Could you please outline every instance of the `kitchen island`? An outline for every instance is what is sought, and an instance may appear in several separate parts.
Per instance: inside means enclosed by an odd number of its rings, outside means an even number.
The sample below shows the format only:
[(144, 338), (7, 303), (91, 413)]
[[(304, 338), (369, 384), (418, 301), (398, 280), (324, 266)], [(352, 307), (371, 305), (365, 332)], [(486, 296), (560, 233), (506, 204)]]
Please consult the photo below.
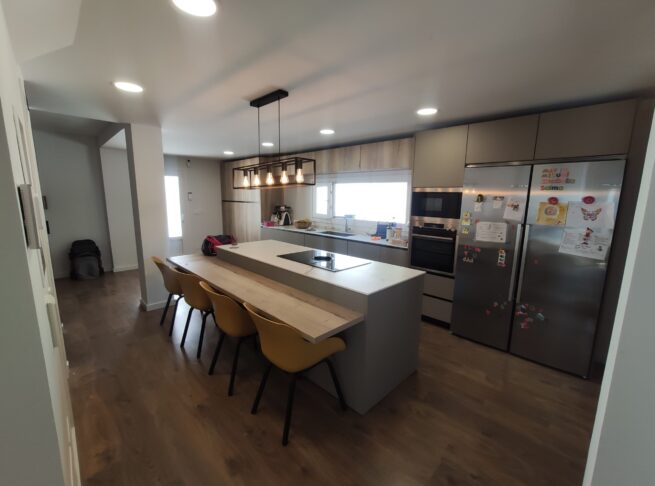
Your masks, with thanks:
[[(246, 285), (237, 299), (247, 302), (252, 294), (253, 305), (296, 328), (310, 341), (316, 342), (338, 333), (346, 342), (346, 350), (334, 356), (334, 360), (348, 406), (363, 415), (417, 369), (421, 317), (421, 299), (424, 272), (398, 266), (375, 262), (337, 272), (332, 272), (282, 258), (278, 255), (310, 250), (310, 248), (272, 240), (263, 240), (218, 248), (216, 257), (193, 256), (195, 264), (187, 261), (191, 256), (173, 257), (169, 261), (197, 274), (221, 290), (221, 285), (228, 285), (215, 268), (217, 264), (238, 271), (242, 277), (251, 279), (253, 290), (249, 292)], [(304, 303), (317, 304), (320, 309), (336, 315), (332, 328), (322, 327), (320, 334), (312, 335), (302, 330), (325, 321), (326, 315), (308, 312), (287, 300), (283, 305), (272, 293), (264, 299), (262, 285), (276, 288), (279, 299), (290, 296)], [(307, 373), (308, 378), (336, 396), (326, 367), (318, 367)]]

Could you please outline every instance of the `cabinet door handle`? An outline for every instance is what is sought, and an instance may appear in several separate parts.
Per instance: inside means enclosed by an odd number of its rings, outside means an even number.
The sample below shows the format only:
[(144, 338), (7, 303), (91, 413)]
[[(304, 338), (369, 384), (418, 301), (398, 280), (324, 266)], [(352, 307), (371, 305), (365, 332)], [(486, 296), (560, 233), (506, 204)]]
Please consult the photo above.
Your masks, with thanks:
[(521, 257), (521, 261), (519, 275), (519, 279), (516, 299), (517, 303), (520, 303), (522, 291), (524, 274), (527, 254), (527, 248), (528, 244), (529, 236), (530, 225), (525, 225), (525, 232), (523, 242), (523, 247)]

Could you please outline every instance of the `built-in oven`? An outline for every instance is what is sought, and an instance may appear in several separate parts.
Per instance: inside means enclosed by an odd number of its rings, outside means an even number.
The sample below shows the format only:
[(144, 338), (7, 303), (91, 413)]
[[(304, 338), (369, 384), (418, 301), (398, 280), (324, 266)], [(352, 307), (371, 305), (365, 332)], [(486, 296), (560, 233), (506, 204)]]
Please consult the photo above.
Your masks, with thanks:
[(449, 219), (459, 220), (460, 215), (462, 196), (462, 187), (451, 187), (449, 188), (414, 188), (412, 192), (411, 211), (411, 215), (415, 217)]
[(431, 223), (413, 219), (412, 224), (410, 250), (411, 266), (433, 273), (450, 276), (454, 275), (455, 265), (457, 232), (455, 223)]

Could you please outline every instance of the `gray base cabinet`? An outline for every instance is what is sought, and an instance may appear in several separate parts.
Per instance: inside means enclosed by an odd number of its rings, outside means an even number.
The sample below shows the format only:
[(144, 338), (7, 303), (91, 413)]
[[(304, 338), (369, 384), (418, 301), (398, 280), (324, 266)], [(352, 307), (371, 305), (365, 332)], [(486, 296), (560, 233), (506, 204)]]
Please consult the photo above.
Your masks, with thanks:
[(347, 254), (351, 256), (372, 260), (377, 261), (381, 261), (380, 254), (380, 247), (376, 245), (352, 241), (347, 241)]
[(305, 246), (313, 248), (336, 253), (347, 254), (348, 250), (348, 242), (345, 240), (320, 236), (307, 234), (305, 237)]
[(425, 274), (424, 280), (422, 315), (447, 323), (451, 323), (452, 303), (454, 292), (454, 279), (452, 278), (430, 274)]

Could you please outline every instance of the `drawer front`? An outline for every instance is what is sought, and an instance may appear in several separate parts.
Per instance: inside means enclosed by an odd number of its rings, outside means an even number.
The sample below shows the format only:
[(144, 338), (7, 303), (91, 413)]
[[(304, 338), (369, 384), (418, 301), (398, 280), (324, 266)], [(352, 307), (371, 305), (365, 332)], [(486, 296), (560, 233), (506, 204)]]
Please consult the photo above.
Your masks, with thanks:
[(305, 235), (305, 246), (316, 249), (318, 249), (346, 255), (348, 254), (347, 241), (339, 239), (320, 236), (312, 235)]
[(453, 303), (423, 295), (423, 299), (422, 314), (428, 317), (442, 321), (447, 323), (451, 323), (452, 304)]
[(436, 275), (426, 274), (424, 282), (424, 293), (427, 294), (449, 300), (453, 300), (454, 290), (454, 279)]
[(376, 245), (352, 241), (348, 241), (347, 244), (348, 251), (348, 255), (352, 256), (376, 261), (380, 261), (380, 247)]
[(381, 262), (399, 266), (409, 267), (409, 251), (405, 249), (386, 247), (380, 247), (380, 260)]

